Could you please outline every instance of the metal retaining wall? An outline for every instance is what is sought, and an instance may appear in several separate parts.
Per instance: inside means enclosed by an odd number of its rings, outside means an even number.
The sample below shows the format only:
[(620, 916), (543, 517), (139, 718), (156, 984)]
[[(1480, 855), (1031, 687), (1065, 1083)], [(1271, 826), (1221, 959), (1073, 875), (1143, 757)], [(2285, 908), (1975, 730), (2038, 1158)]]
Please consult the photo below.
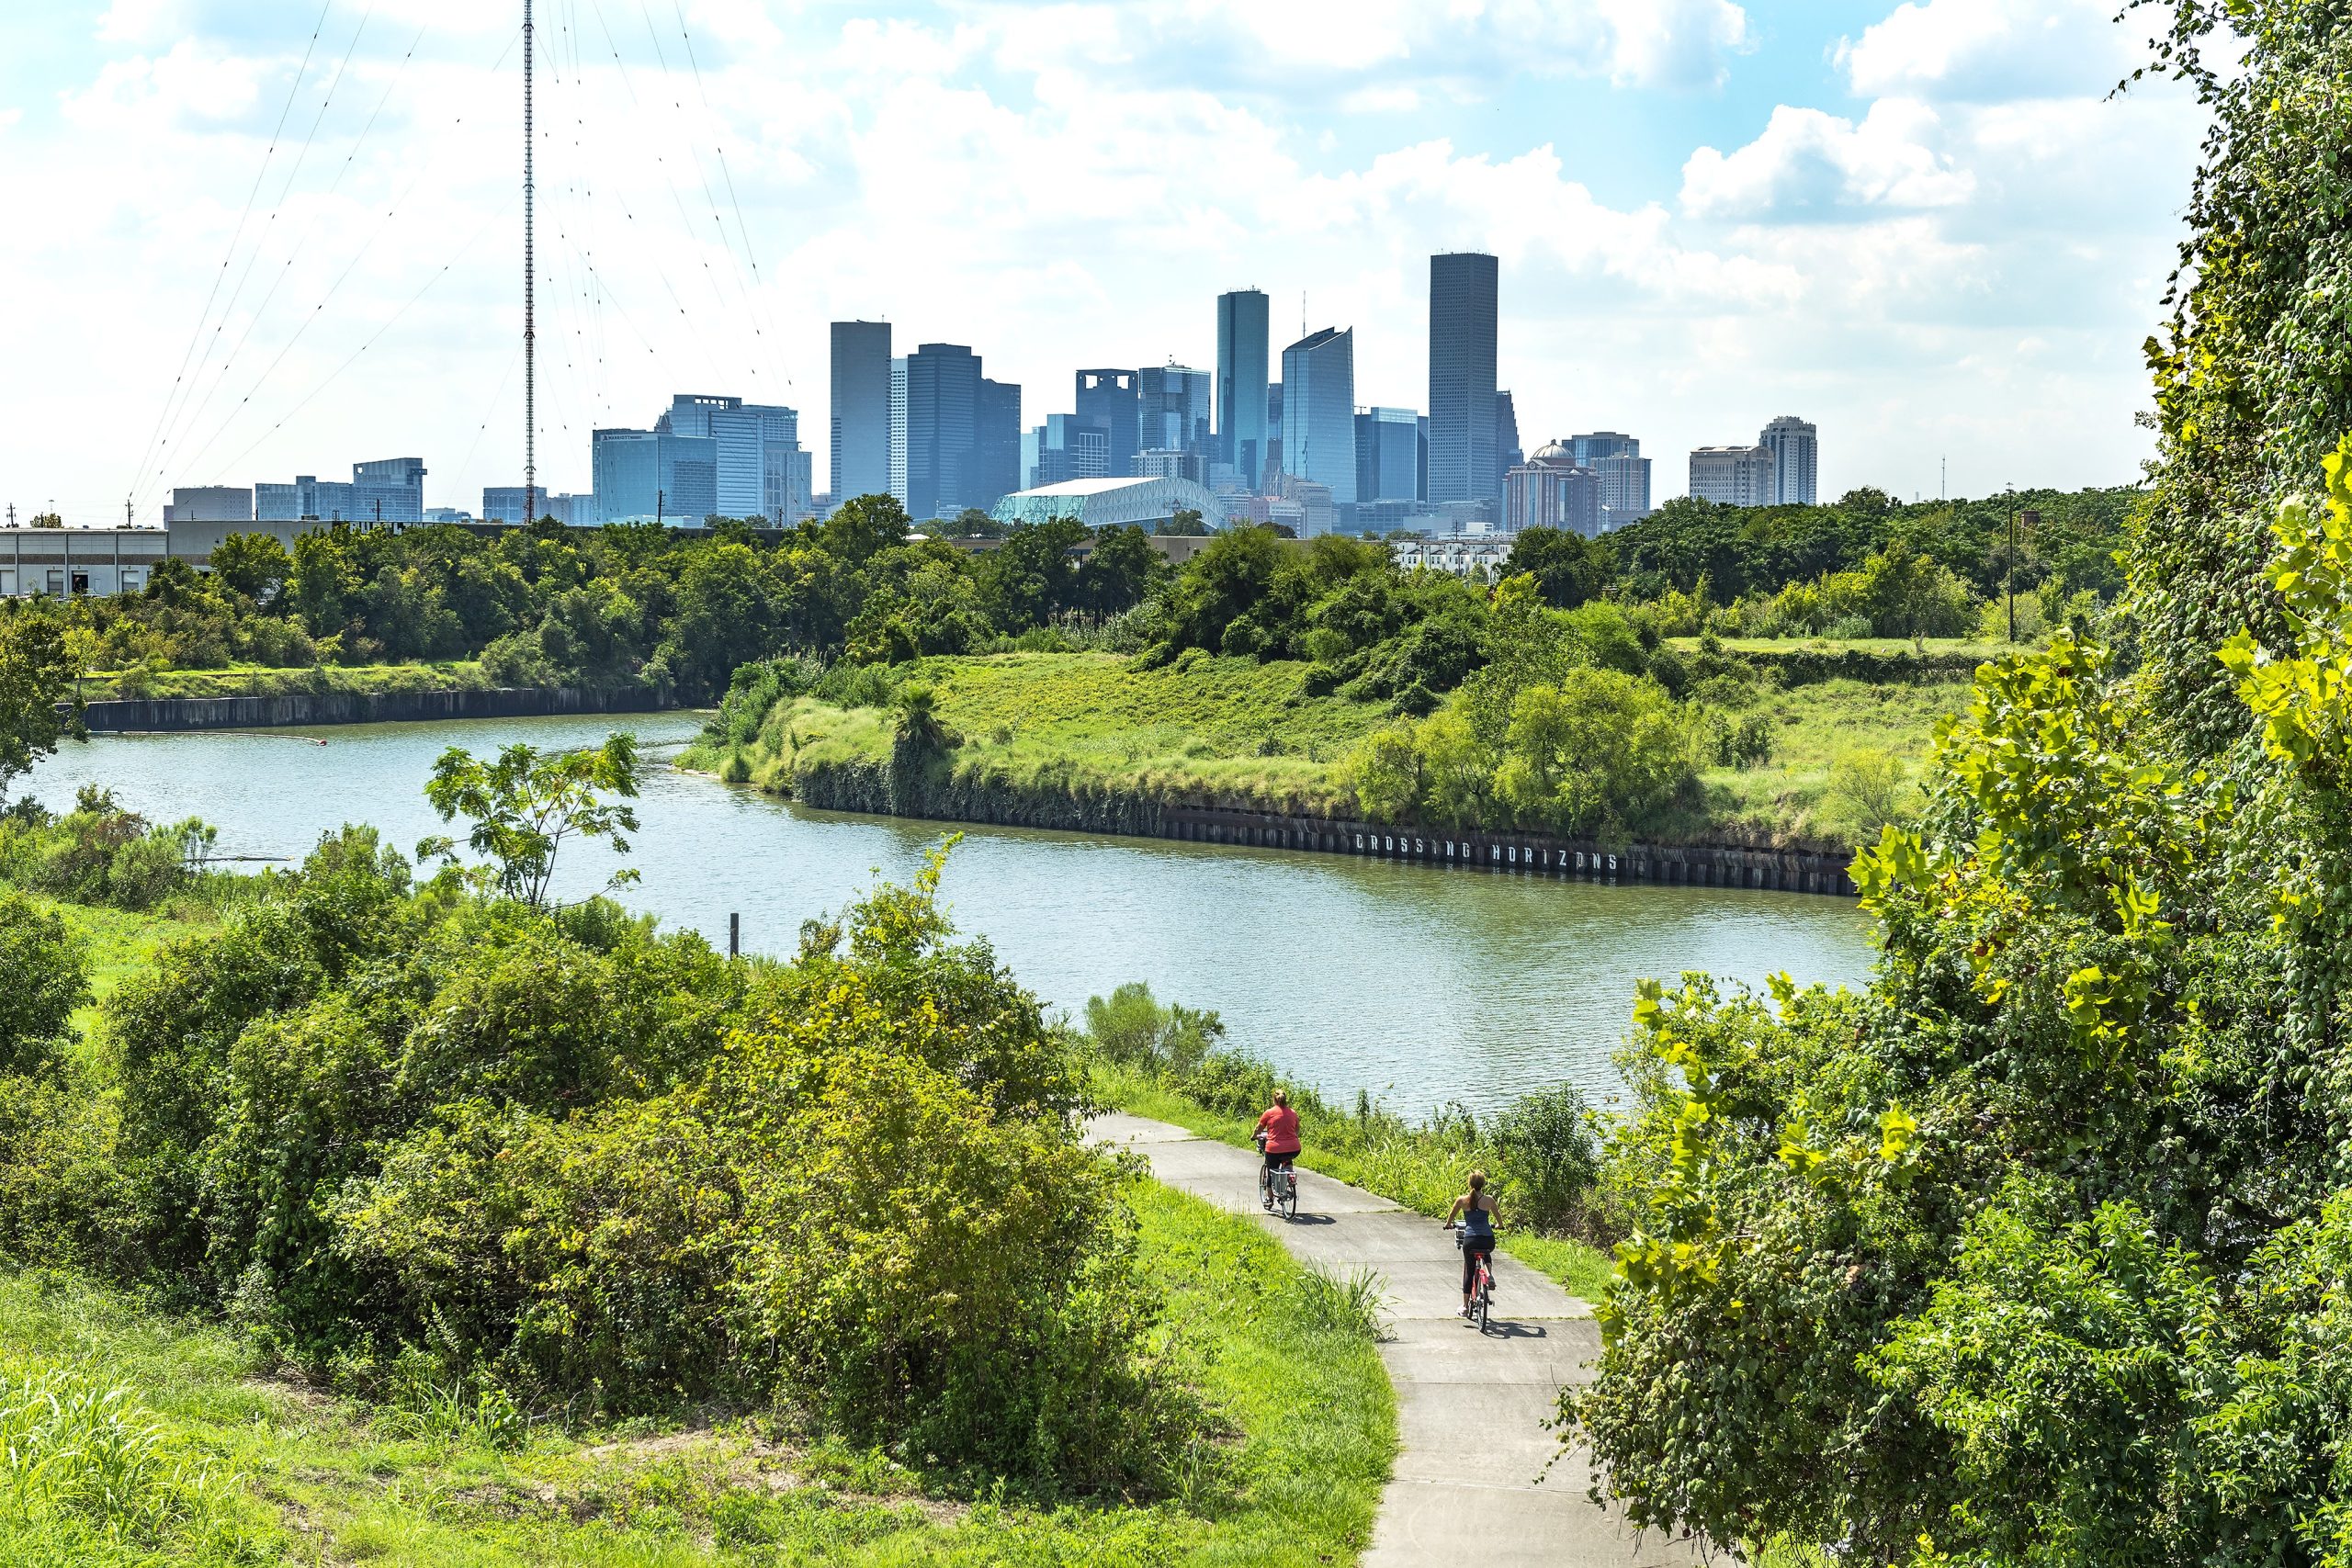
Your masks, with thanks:
[(1466, 869), (1613, 881), (1854, 896), (1857, 890), (1848, 873), (1850, 856), (1829, 852), (1727, 847), (1627, 845), (1615, 847), (1523, 834), (1396, 828), (1368, 823), (1176, 807), (1167, 811), (1168, 836), (1192, 841), (1359, 855)]

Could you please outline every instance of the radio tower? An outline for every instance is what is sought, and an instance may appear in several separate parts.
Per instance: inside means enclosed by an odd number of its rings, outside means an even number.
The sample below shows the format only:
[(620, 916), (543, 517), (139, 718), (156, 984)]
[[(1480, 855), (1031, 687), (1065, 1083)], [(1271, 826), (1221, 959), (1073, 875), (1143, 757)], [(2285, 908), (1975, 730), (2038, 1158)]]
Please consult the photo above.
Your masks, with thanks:
[(524, 0), (523, 45), (524, 95), (524, 214), (525, 218), (524, 292), (525, 315), (523, 345), (526, 368), (525, 470), (525, 525), (537, 522), (535, 449), (534, 193), (533, 168), (533, 29), (531, 0)]

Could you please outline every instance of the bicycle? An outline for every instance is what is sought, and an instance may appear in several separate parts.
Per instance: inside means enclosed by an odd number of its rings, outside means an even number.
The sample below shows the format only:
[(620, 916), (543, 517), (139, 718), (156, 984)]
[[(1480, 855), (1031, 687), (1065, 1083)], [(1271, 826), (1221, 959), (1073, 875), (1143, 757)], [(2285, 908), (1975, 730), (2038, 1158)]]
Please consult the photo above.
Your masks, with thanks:
[[(1261, 1171), (1261, 1206), (1269, 1212), (1280, 1212), (1286, 1222), (1295, 1221), (1297, 1209), (1297, 1181), (1295, 1170), (1291, 1166), (1263, 1168)], [(1253, 1140), (1263, 1155), (1263, 1139)]]
[[(1482, 1336), (1487, 1332), (1493, 1285), (1491, 1270), (1492, 1241), (1488, 1237), (1488, 1246), (1477, 1254), (1473, 1274), (1470, 1304), (1464, 1315), (1476, 1325)], [(1464, 1248), (1470, 1237), (1466, 1230), (1449, 1224), (1446, 1228), (1456, 1232), (1457, 1249)]]

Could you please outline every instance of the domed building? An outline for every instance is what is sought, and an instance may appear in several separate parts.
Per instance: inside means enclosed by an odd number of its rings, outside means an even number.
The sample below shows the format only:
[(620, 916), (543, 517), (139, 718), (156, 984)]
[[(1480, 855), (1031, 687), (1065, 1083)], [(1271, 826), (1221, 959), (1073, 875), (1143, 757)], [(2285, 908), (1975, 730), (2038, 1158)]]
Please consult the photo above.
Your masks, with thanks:
[(1593, 538), (1604, 531), (1603, 488), (1600, 475), (1590, 468), (1577, 466), (1572, 448), (1555, 439), (1544, 445), (1506, 476), (1503, 527), (1512, 534), (1534, 527), (1562, 529)]

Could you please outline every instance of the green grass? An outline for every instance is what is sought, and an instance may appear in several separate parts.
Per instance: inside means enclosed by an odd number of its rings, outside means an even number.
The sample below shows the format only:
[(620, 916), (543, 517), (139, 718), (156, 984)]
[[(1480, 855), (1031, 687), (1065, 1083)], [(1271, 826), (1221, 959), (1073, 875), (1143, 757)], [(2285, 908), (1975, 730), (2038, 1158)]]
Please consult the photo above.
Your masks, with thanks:
[[(953, 763), (958, 777), (981, 777), (1018, 787), (1049, 778), (1059, 785), (1097, 786), (1154, 795), (1180, 794), (1243, 799), (1279, 809), (1319, 811), (1339, 806), (1336, 765), (1363, 736), (1387, 719), (1385, 706), (1304, 694), (1306, 663), (1189, 657), (1165, 668), (1136, 671), (1118, 656), (1100, 654), (1015, 654), (921, 660), (904, 672), (934, 685), (941, 716), (962, 739)], [(890, 751), (890, 716), (877, 709), (842, 709), (803, 698), (771, 715), (745, 758), (752, 783), (787, 790), (796, 769), (823, 762), (884, 761)], [(724, 759), (707, 749), (690, 753), (684, 765), (716, 771)]]
[[(1930, 656), (1961, 655), (1987, 659), (2037, 645), (2030, 641), (2016, 645), (1976, 637), (1936, 637), (1915, 640), (1905, 637), (1874, 637), (1849, 639), (1792, 637), (1721, 637), (1722, 648), (1728, 653), (1785, 653), (1799, 651), (1836, 653), (1852, 651), (1882, 656), (1910, 655), (1922, 651)], [(1695, 637), (1665, 638), (1668, 646), (1686, 655), (1699, 650), (1702, 638)]]
[[(1881, 684), (1838, 680), (1766, 693), (1757, 705), (1772, 718), (1773, 750), (1770, 762), (1753, 769), (1716, 768), (1703, 773), (1704, 824), (1776, 841), (1854, 842), (1875, 831), (1876, 823), (1865, 820), (1859, 805), (1833, 789), (1836, 763), (1854, 750), (1881, 750), (1900, 762), (1908, 784), (1903, 804), (1916, 804), (1932, 758), (1934, 730), (1940, 719), (1965, 709), (1973, 689), (1967, 682)], [(1682, 829), (1694, 834), (1706, 829), (1695, 822)]]
[[(1304, 695), (1305, 664), (1216, 659), (1139, 671), (1112, 654), (1024, 654), (922, 660), (912, 671), (937, 689), (939, 712), (962, 742), (952, 754), (956, 776), (1003, 785), (1206, 799), (1279, 811), (1347, 816), (1356, 807), (1340, 783), (1340, 762), (1362, 737), (1389, 720), (1385, 705)], [(1965, 705), (1971, 687), (1963, 681), (1880, 684), (1844, 678), (1785, 688), (1766, 685), (1759, 705), (1773, 717), (1773, 757), (1764, 767), (1705, 771), (1701, 803), (1640, 835), (1652, 841), (1737, 841), (1848, 845), (1874, 835), (1878, 823), (1832, 787), (1837, 761), (1856, 749), (1875, 749), (1896, 758), (1911, 781), (1925, 776), (1936, 722)], [(736, 763), (726, 750), (707, 741), (688, 750), (680, 764), (791, 794), (799, 770), (830, 764), (886, 762), (891, 753), (893, 716), (881, 708), (840, 708), (806, 697), (778, 706)]]
[[(1466, 1190), (1470, 1156), (1435, 1138), (1385, 1127), (1373, 1141), (1360, 1138), (1351, 1119), (1302, 1117), (1302, 1166), (1383, 1197), (1433, 1218), (1442, 1218), (1454, 1197)], [(1166, 1122), (1237, 1147), (1251, 1147), (1252, 1120), (1201, 1106), (1138, 1072), (1105, 1063), (1095, 1068), (1095, 1090), (1103, 1101), (1130, 1113)], [(1598, 1302), (1608, 1282), (1613, 1264), (1606, 1253), (1577, 1240), (1512, 1229), (1506, 1212), (1501, 1249), (1547, 1275), (1586, 1303)]]
[(499, 1435), (455, 1406), (367, 1406), (272, 1375), (232, 1332), (158, 1318), (118, 1294), (58, 1275), (0, 1276), (0, 1376), (19, 1380), (76, 1368), (85, 1385), (127, 1391), (134, 1427), (152, 1422), (162, 1492), (209, 1475), (208, 1501), (165, 1529), (108, 1540), (107, 1506), (12, 1493), (0, 1464), (0, 1562), (117, 1563), (381, 1562), (394, 1568), (763, 1565), (1198, 1564), (1204, 1568), (1353, 1562), (1364, 1544), (1396, 1444), (1394, 1400), (1368, 1332), (1333, 1319), (1323, 1287), (1252, 1224), (1147, 1181), (1133, 1190), (1141, 1253), (1169, 1289), (1174, 1337), (1190, 1348), (1201, 1384), (1234, 1433), (1221, 1469), (1204, 1472), (1192, 1505), (1035, 1509), (940, 1494), (887, 1458), (739, 1425), (696, 1429), (569, 1430), (551, 1423)]
[(245, 664), (209, 669), (127, 672), (92, 671), (78, 684), (82, 697), (91, 701), (124, 698), (192, 698), (334, 693), (371, 694), (482, 689), (491, 684), (476, 660), (288, 668)]

